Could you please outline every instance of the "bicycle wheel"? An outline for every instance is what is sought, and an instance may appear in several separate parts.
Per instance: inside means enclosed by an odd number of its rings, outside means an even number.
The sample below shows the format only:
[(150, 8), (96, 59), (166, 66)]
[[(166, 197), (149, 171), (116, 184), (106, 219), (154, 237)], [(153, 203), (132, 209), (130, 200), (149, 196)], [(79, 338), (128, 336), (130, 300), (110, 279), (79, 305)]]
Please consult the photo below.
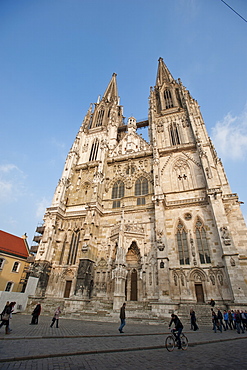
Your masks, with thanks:
[(181, 344), (182, 350), (187, 350), (188, 346), (188, 340), (187, 338), (183, 333), (180, 338), (181, 340)]
[(165, 341), (165, 345), (166, 349), (170, 352), (174, 350), (175, 344), (174, 338), (172, 336), (168, 336)]

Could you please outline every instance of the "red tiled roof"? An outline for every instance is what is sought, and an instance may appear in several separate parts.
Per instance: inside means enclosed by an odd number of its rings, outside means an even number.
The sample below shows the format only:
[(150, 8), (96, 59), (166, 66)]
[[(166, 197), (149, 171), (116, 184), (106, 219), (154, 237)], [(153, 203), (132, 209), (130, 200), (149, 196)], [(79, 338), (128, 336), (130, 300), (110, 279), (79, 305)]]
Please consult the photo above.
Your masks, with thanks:
[(27, 258), (29, 255), (28, 249), (24, 239), (0, 230), (0, 251), (9, 254), (21, 257)]

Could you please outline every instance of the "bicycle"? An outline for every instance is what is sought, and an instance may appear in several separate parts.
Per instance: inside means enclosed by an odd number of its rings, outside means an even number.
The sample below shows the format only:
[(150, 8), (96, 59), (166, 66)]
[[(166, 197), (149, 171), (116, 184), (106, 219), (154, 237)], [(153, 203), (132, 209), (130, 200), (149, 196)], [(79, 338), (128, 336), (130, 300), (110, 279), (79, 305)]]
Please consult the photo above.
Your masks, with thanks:
[[(171, 352), (174, 350), (175, 346), (178, 346), (178, 342), (175, 332), (174, 334), (174, 330), (171, 330), (172, 335), (170, 335), (166, 338), (165, 342), (165, 346), (168, 351)], [(182, 333), (181, 332), (180, 338), (181, 342), (181, 346), (182, 350), (187, 350), (188, 346), (188, 338)]]

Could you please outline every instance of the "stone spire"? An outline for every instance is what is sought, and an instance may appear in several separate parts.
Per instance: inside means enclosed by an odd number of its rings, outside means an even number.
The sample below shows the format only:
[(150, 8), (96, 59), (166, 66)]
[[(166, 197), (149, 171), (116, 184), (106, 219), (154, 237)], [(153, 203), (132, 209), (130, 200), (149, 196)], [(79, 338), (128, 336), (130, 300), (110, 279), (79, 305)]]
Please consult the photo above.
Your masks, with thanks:
[(175, 80), (174, 79), (164, 62), (163, 60), (164, 59), (160, 57), (158, 61), (159, 61), (157, 74), (156, 83), (156, 87), (161, 86), (165, 83), (163, 82), (170, 83)]
[(116, 78), (117, 74), (115, 73), (113, 73), (112, 77), (106, 89), (102, 99), (107, 101), (110, 102), (115, 102), (117, 105), (119, 100), (118, 93)]

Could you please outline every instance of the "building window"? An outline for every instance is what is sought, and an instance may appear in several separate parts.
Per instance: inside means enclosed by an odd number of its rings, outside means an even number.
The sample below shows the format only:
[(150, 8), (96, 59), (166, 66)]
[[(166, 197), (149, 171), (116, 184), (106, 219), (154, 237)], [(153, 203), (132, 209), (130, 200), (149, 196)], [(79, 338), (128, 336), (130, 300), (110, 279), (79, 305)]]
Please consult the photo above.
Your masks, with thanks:
[(93, 115), (90, 115), (90, 117), (88, 125), (88, 129), (91, 129), (92, 127)]
[(80, 234), (79, 230), (73, 232), (71, 240), (69, 253), (67, 263), (69, 265), (74, 265), (76, 261), (77, 252), (78, 250), (78, 246), (80, 238)]
[(144, 195), (148, 194), (148, 180), (146, 178), (142, 177), (138, 179), (135, 184), (135, 195), (137, 196)]
[(120, 204), (121, 206), (120, 201), (121, 200), (114, 200), (113, 203), (112, 208), (120, 208)]
[(164, 95), (165, 105), (166, 109), (172, 108), (173, 107), (173, 103), (171, 93), (169, 89), (167, 89), (164, 91)]
[(98, 113), (97, 117), (96, 126), (97, 127), (102, 126), (104, 114), (104, 110), (100, 110)]
[(210, 259), (208, 243), (207, 241), (205, 228), (204, 228), (202, 223), (199, 219), (196, 223), (196, 235), (197, 245), (199, 253), (200, 261), (202, 264), (209, 263), (211, 263), (211, 259)]
[(181, 143), (179, 135), (178, 127), (176, 123), (172, 123), (174, 124), (171, 124), (169, 128), (170, 134), (171, 144), (174, 145), (179, 145)]
[(112, 192), (112, 199), (116, 199), (124, 197), (125, 189), (123, 181), (120, 180), (118, 181), (113, 185)]
[(187, 234), (185, 230), (184, 226), (180, 221), (177, 227), (177, 241), (179, 256), (180, 264), (183, 265), (188, 264), (190, 263), (189, 258), (189, 252), (188, 245)]
[(18, 272), (19, 268), (19, 264), (20, 266), (19, 262), (14, 262), (13, 269), (12, 267), (12, 272)]
[(95, 161), (97, 158), (98, 151), (99, 145), (99, 140), (97, 139), (95, 139), (92, 145), (90, 154), (89, 159), (89, 161)]
[(1, 258), (0, 259), (0, 270), (2, 270), (4, 265), (5, 259)]
[[(135, 184), (135, 196), (138, 196), (137, 201), (137, 205), (145, 205), (146, 203), (146, 201), (144, 195), (148, 194), (148, 181), (146, 178), (142, 177), (138, 179)], [(143, 197), (138, 197), (141, 196)]]
[(6, 285), (5, 291), (11, 292), (10, 291), (12, 290), (13, 282), (8, 282)]
[(157, 112), (160, 113), (161, 109), (161, 105), (160, 96), (159, 92), (156, 92), (156, 96), (157, 108)]
[(142, 198), (137, 198), (137, 205), (145, 205), (146, 204), (145, 197), (140, 197)]

